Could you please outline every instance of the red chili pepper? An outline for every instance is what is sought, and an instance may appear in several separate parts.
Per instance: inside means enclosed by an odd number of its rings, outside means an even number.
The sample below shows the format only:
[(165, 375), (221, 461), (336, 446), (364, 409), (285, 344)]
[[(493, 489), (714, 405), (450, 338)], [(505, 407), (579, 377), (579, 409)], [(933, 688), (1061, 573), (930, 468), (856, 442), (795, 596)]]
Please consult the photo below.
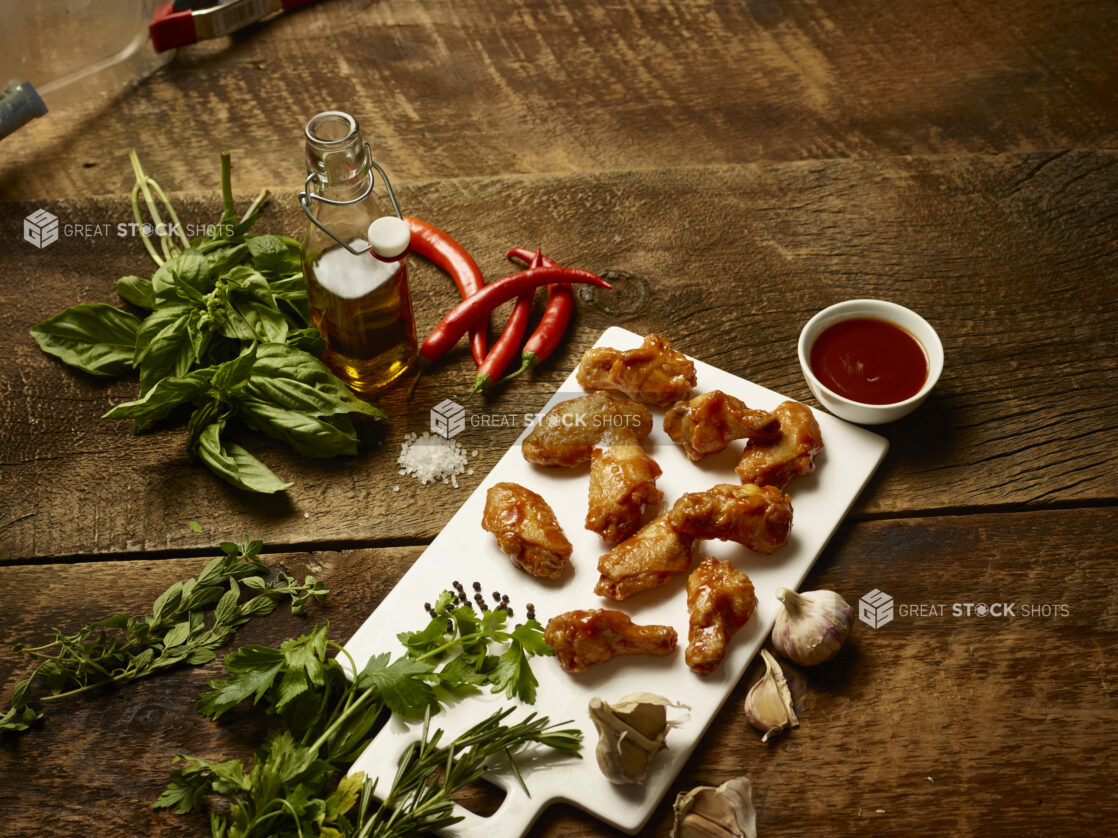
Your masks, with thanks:
[(549, 257), (543, 255), (540, 250), (532, 251), (526, 248), (511, 248), (505, 256), (509, 259), (517, 258), (531, 266), (535, 266), (533, 263), (538, 256), (541, 261), (540, 264), (546, 267), (557, 267), (560, 265)]
[[(411, 250), (434, 263), (452, 277), (464, 301), (484, 287), (484, 279), (476, 262), (460, 244), (444, 231), (414, 217), (404, 217), (411, 231)], [(476, 324), (470, 331), (470, 342), (471, 352), (476, 364), (480, 367), (487, 355), (488, 337), (488, 322)]]
[[(531, 310), (534, 293), (525, 293), (518, 298), (504, 330), (479, 368), (473, 388), (466, 397), (466, 401), (480, 389), (487, 392), (500, 377), (508, 367), (524, 336)], [(544, 258), (541, 251), (537, 250), (530, 260), (529, 267), (533, 268), (542, 266)]]
[(485, 286), (482, 290), (455, 306), (440, 322), (422, 344), (419, 351), (421, 362), (432, 363), (442, 357), (462, 336), (469, 328), (482, 320), (496, 307), (512, 298), (546, 284), (555, 283), (591, 284), (611, 290), (611, 285), (599, 276), (584, 270), (559, 267), (539, 267), (527, 269), (500, 279)]
[[(521, 367), (504, 378), (502, 382), (507, 381), (538, 365), (548, 358), (557, 346), (566, 330), (574, 311), (574, 295), (568, 284), (553, 284), (548, 287), (549, 295), (548, 303), (540, 322), (523, 347)], [(515, 248), (508, 251), (507, 258), (519, 258), (527, 261), (531, 252), (521, 248)], [(542, 256), (543, 265), (556, 265), (555, 261)]]

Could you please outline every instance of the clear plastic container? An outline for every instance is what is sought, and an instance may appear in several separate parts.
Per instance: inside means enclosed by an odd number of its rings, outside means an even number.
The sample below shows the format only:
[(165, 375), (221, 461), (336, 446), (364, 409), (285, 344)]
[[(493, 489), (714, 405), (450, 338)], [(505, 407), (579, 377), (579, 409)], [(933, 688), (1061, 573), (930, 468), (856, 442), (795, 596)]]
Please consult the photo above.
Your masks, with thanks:
[(0, 86), (0, 138), (32, 118), (51, 110), (66, 110), (80, 103), (84, 107), (93, 106), (170, 61), (175, 51), (156, 53), (148, 35), (157, 0), (36, 0), (32, 2), (0, 2)]

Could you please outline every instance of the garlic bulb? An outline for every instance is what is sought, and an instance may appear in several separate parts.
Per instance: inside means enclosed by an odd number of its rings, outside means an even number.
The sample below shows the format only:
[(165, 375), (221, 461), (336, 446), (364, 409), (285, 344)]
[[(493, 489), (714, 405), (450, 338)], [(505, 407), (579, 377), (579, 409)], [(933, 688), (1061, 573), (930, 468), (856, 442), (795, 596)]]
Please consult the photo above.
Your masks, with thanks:
[(766, 666), (766, 672), (749, 690), (745, 703), (745, 710), (748, 721), (757, 729), (763, 731), (762, 741), (767, 742), (769, 738), (790, 727), (798, 727), (798, 720), (794, 711), (790, 691), (780, 666), (767, 650), (762, 649), (761, 654)]
[(853, 624), (854, 610), (836, 591), (820, 590), (799, 594), (787, 588), (778, 588), (775, 595), (785, 605), (776, 618), (771, 635), (772, 642), (777, 651), (797, 664), (808, 666), (825, 662), (836, 655), (848, 636)]
[(756, 816), (751, 797), (751, 784), (747, 777), (742, 776), (728, 781), (717, 787), (701, 786), (677, 797), (673, 807), (675, 816), (670, 838), (756, 838)]
[(599, 733), (596, 755), (599, 766), (605, 776), (614, 784), (642, 783), (654, 757), (663, 748), (668, 731), (686, 720), (667, 720), (668, 707), (688, 709), (685, 705), (674, 703), (660, 696), (647, 693), (634, 693), (611, 705), (596, 697), (591, 699), (589, 706), (590, 715)]

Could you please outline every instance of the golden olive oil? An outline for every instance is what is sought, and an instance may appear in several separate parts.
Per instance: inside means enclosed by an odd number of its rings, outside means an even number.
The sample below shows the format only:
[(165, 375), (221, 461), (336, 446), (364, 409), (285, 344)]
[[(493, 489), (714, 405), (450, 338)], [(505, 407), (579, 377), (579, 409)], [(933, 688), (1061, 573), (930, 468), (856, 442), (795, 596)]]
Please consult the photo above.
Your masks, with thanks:
[[(370, 253), (357, 256), (338, 246), (326, 251), (314, 261), (303, 259), (309, 304), (314, 324), (324, 336), (327, 348), (323, 360), (356, 392), (369, 393), (384, 387), (411, 369), (417, 360), (416, 339), (409, 292), (406, 260), (383, 262)], [(350, 246), (364, 246), (364, 241), (356, 240)]]

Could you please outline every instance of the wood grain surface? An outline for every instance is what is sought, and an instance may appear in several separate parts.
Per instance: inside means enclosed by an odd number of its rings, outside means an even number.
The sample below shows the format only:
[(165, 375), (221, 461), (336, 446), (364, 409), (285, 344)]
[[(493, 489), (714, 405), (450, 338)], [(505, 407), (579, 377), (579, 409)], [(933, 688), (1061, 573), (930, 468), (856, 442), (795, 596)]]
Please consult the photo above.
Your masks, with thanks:
[(322, 0), (314, 5), (226, 38), (180, 50), (172, 63), (121, 96), (84, 95), (78, 106), (52, 113), (5, 142), (0, 167), (0, 200), (59, 198), (123, 192), (131, 187), (126, 151), (137, 146), (152, 169), (181, 189), (217, 188), (213, 149), (229, 149), (246, 164), (241, 183), (245, 190), (278, 183), (294, 190), (303, 180), (302, 129), (310, 115), (340, 106), (358, 115), (380, 163), (401, 180), (786, 160), (1118, 147), (1118, 67), (1111, 48), (1118, 39), (1118, 7), (1108, 0), (965, 0), (925, 2), (634, 0), (571, 4), (560, 0), (378, 0)]
[[(674, 795), (697, 784), (716, 784), (743, 773), (751, 777), (763, 835), (1010, 835), (1100, 834), (1118, 818), (1118, 799), (1102, 791), (1110, 781), (1110, 756), (1118, 745), (1118, 711), (1114, 702), (1117, 583), (1109, 568), (1113, 544), (1112, 510), (1039, 511), (852, 523), (842, 527), (804, 585), (836, 589), (852, 602), (875, 587), (895, 597), (896, 618), (876, 631), (861, 623), (837, 659), (813, 669), (785, 665), (802, 724), (772, 745), (763, 745), (742, 714), (743, 698), (761, 668), (756, 662), (726, 704), (643, 834), (667, 836)], [(193, 714), (193, 702), (220, 671), (218, 662), (53, 705), (43, 728), (0, 744), (0, 776), (19, 780), (0, 784), (6, 836), (138, 835), (199, 835), (202, 820), (149, 811), (178, 752), (215, 759), (246, 758), (263, 730), (249, 709), (231, 712), (219, 726)], [(119, 610), (142, 611), (169, 582), (199, 572), (202, 558), (0, 567), (0, 688), (5, 696), (26, 667), (7, 647), (15, 640), (35, 640), (54, 624), (68, 630)], [(307, 571), (325, 580), (332, 593), (304, 619), (278, 611), (243, 628), (232, 644), (276, 644), (328, 618), (335, 638), (346, 639), (421, 551), (417, 547), (307, 553), (265, 557), (300, 578)], [(571, 807), (559, 806), (547, 811), (532, 834), (551, 837), (621, 835)], [(1015, 602), (1014, 618), (952, 616), (953, 604)], [(907, 616), (901, 606), (939, 606), (945, 616)], [(1057, 616), (1026, 616), (1026, 609), (1045, 606)], [(416, 625), (427, 618), (416, 603)]]
[[(135, 439), (128, 423), (100, 419), (113, 404), (135, 397), (136, 382), (95, 380), (44, 355), (27, 333), (33, 324), (77, 302), (115, 302), (115, 278), (150, 266), (135, 238), (65, 238), (40, 252), (24, 242), (0, 294), (0, 470), (0, 561), (33, 557), (126, 554), (151, 550), (197, 548), (234, 533), (265, 530), (278, 546), (419, 543), (430, 539), (520, 433), (524, 415), (538, 410), (601, 331), (616, 322), (638, 332), (657, 331), (702, 360), (794, 398), (812, 401), (795, 357), (798, 330), (815, 311), (845, 298), (882, 297), (911, 307), (931, 320), (946, 345), (945, 373), (926, 405), (883, 431), (894, 447), (853, 514), (864, 517), (939, 510), (1110, 503), (1118, 496), (1118, 478), (1110, 464), (1116, 439), (1113, 314), (1118, 303), (1118, 240), (1112, 196), (1118, 185), (1118, 155), (1104, 151), (956, 158), (902, 158), (875, 162), (825, 161), (600, 174), (472, 179), (400, 185), (404, 206), (450, 230), (471, 249), (490, 278), (509, 269), (502, 255), (509, 246), (543, 246), (559, 261), (617, 276), (618, 290), (581, 300), (577, 322), (561, 351), (535, 378), (522, 377), (490, 403), (470, 402), (470, 421), (499, 423), (500, 427), (468, 427), (457, 440), (477, 456), (457, 489), (398, 476), (396, 461), (405, 433), (426, 429), (430, 407), (447, 397), (464, 397), (474, 372), (463, 343), (454, 359), (423, 379), (410, 403), (400, 387), (379, 400), (391, 419), (362, 428), (366, 443), (357, 458), (305, 461), (278, 443), (244, 434), (242, 441), (295, 487), (279, 497), (250, 496), (228, 487), (186, 456), (181, 417)], [(425, 334), (456, 299), (452, 284), (430, 266), (418, 265), (412, 285), (418, 329)], [(121, 200), (46, 203), (66, 223), (115, 223), (125, 210)], [(260, 222), (263, 230), (298, 232), (300, 214), (282, 197)], [(207, 221), (217, 213), (216, 198), (183, 197), (183, 220)], [(29, 204), (0, 205), (0, 230), (16, 223)], [(212, 535), (194, 535), (183, 525), (198, 519)]]
[[(197, 572), (218, 541), (255, 534), (288, 572), (323, 577), (333, 593), (305, 619), (279, 612), (245, 627), (231, 644), (277, 644), (323, 619), (345, 640), (421, 552), (607, 326), (660, 332), (692, 356), (811, 404), (796, 358), (796, 335), (813, 312), (842, 299), (876, 296), (912, 307), (937, 327), (947, 352), (944, 376), (928, 401), (910, 417), (878, 429), (892, 443), (888, 456), (803, 586), (835, 588), (852, 602), (875, 587), (895, 597), (895, 621), (875, 630), (861, 623), (837, 660), (812, 669), (786, 666), (802, 725), (770, 747), (744, 721), (741, 704), (761, 665), (755, 660), (643, 834), (667, 836), (676, 792), (748, 774), (763, 835), (1100, 835), (1118, 832), (1111, 764), (1118, 742), (1114, 549), (1118, 263), (1118, 4), (1104, 0), (934, 0), (920, 3), (873, 0), (603, 0), (321, 0), (296, 12), (178, 52), (173, 62), (127, 90), (100, 95), (88, 90), (0, 143), (0, 691), (0, 707), (27, 665), (10, 647), (123, 610), (140, 612), (171, 582)], [(475, 373), (464, 344), (420, 384), (410, 402), (399, 388), (378, 399), (390, 420), (361, 424), (358, 456), (313, 462), (242, 429), (234, 437), (295, 486), (281, 497), (246, 496), (222, 483), (184, 452), (184, 417), (173, 416), (141, 437), (99, 416), (136, 393), (135, 380), (94, 380), (42, 354), (27, 329), (76, 302), (117, 303), (115, 279), (152, 270), (138, 238), (117, 236), (115, 224), (130, 221), (131, 147), (193, 224), (218, 218), (219, 151), (231, 150), (242, 207), (263, 186), (275, 191), (258, 229), (299, 235), (305, 223), (293, 196), (303, 181), (302, 127), (311, 115), (334, 107), (353, 112), (409, 212), (446, 227), (476, 256), (488, 279), (507, 273), (506, 248), (540, 246), (557, 261), (607, 274), (616, 291), (581, 295), (569, 336), (551, 361), (488, 401), (473, 399), (460, 441), (472, 457), (458, 489), (398, 475), (395, 462), (406, 434), (425, 430), (431, 405), (466, 393)], [(205, 823), (150, 810), (178, 751), (219, 760), (250, 755), (266, 724), (244, 708), (215, 726), (193, 713), (195, 698), (221, 670), (217, 662), (49, 706), (46, 727), (0, 742), (0, 832), (5, 836), (199, 836)], [(448, 278), (413, 259), (412, 291), (419, 331), (426, 333), (457, 298)], [(530, 834), (554, 838), (618, 835), (587, 814), (563, 805), (547, 811)], [(22, 240), (23, 217), (42, 207), (59, 216), (63, 238), (41, 251)], [(1015, 603), (1014, 618), (955, 616), (966, 604)], [(17, 54), (0, 54), (0, 72), (18, 75)]]

